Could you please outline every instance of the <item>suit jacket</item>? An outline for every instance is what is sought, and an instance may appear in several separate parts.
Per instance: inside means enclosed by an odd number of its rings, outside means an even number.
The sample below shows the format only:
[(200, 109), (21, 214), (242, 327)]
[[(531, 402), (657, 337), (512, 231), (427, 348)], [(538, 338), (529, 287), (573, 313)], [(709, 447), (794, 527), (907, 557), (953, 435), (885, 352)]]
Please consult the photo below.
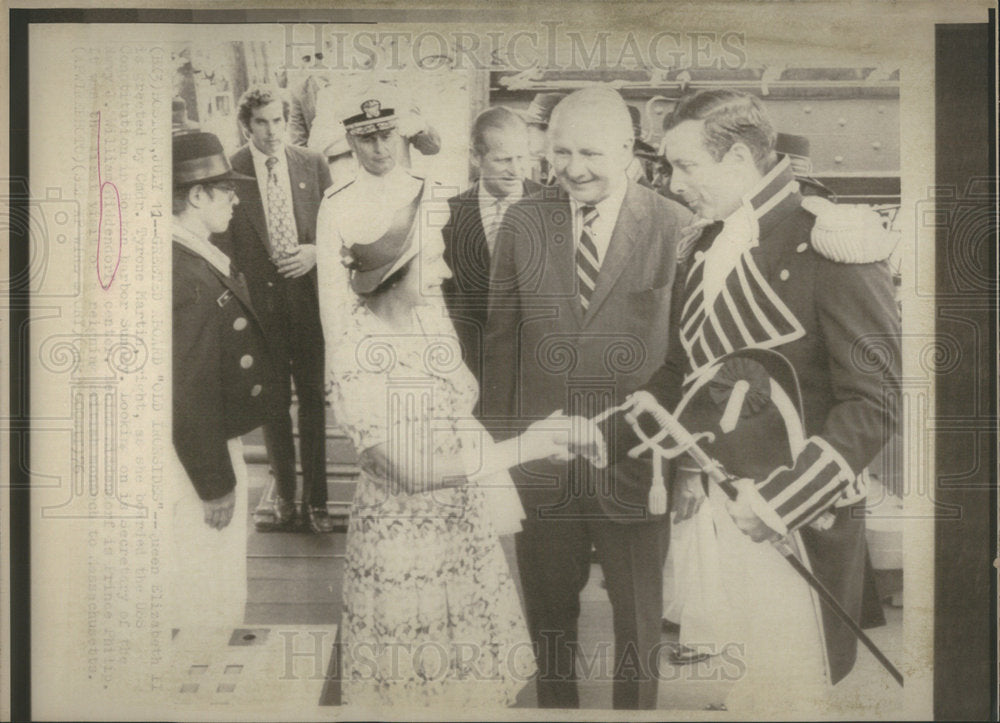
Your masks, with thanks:
[(290, 111), (288, 123), (288, 132), (289, 142), (295, 146), (306, 147), (316, 112), (316, 98), (320, 87), (324, 87), (329, 82), (320, 79), (311, 73), (304, 81), (294, 87), (290, 92)]
[[(263, 200), (257, 183), (240, 184), (239, 191), (240, 202), (234, 209), (234, 214), (228, 230), (229, 246), (234, 262), (246, 275), (251, 297), (269, 339), (282, 338), (283, 328), (281, 309), (282, 298), (279, 294), (280, 285), (292, 284), (306, 286), (309, 293), (298, 294), (300, 298), (310, 299), (307, 309), (298, 309), (295, 313), (306, 313), (315, 317), (318, 329), (318, 303), (316, 299), (316, 269), (297, 279), (286, 279), (279, 275), (269, 255), (268, 232)], [(299, 245), (315, 244), (317, 215), (324, 192), (331, 184), (329, 169), (323, 156), (309, 150), (286, 144), (285, 149)], [(256, 178), (255, 167), (249, 146), (244, 146), (229, 159), (233, 169), (240, 173)]]
[[(567, 194), (560, 188), (547, 188), (509, 208), (498, 235), (496, 263), (487, 324), (482, 405), (483, 420), (501, 437), (516, 433), (558, 409), (592, 416), (620, 400), (659, 366), (666, 351), (670, 296), (674, 278), (676, 244), (691, 216), (685, 209), (630, 181), (586, 313), (582, 309), (578, 296), (572, 211)], [(599, 513), (621, 522), (648, 520), (649, 461), (625, 459), (607, 470), (599, 470), (582, 461), (557, 465), (541, 461), (515, 469), (515, 478), (528, 514), (552, 515), (567, 497), (582, 497), (586, 504), (596, 503)], [(620, 423), (620, 416), (608, 422), (611, 428)]]
[[(482, 352), (487, 316), (491, 263), (491, 259), (479, 205), (480, 182), (476, 181), (470, 188), (448, 200), (450, 215), (442, 233), (445, 246), (444, 257), (454, 276), (442, 283), (442, 291), (460, 343), (465, 363), (479, 382), (482, 378)], [(542, 186), (530, 180), (524, 180), (524, 197), (541, 190)]]
[(273, 408), (274, 371), (260, 324), (254, 311), (245, 282), (221, 274), (201, 256), (175, 242), (173, 250), (173, 442), (178, 456), (200, 497), (205, 500), (218, 499), (234, 489), (236, 481), (226, 442), (264, 424)]
[[(772, 307), (783, 314), (770, 320), (781, 337), (760, 337), (754, 342), (739, 338), (717, 299), (710, 314), (701, 313), (699, 273), (702, 257), (721, 229), (721, 223), (708, 227), (692, 248), (676, 285), (670, 349), (666, 363), (645, 386), (669, 411), (677, 408), (686, 378), (717, 351), (724, 351), (718, 341), (723, 334), (734, 348), (770, 347), (784, 355), (795, 369), (801, 388), (807, 446), (791, 468), (782, 467), (755, 482), (776, 517), (790, 530), (799, 528), (814, 571), (857, 619), (860, 612), (860, 590), (863, 562), (864, 526), (850, 504), (864, 497), (856, 478), (886, 444), (895, 427), (896, 411), (891, 399), (898, 393), (900, 370), (900, 321), (890, 272), (886, 263), (835, 263), (816, 252), (810, 243), (815, 217), (802, 208), (800, 192), (787, 190), (794, 179), (790, 169), (781, 165), (750, 202), (757, 214), (760, 241), (748, 254), (753, 266), (739, 266), (726, 278), (726, 288), (738, 311), (738, 298), (747, 288), (742, 279), (762, 279), (776, 297)], [(857, 646), (852, 634), (824, 607), (823, 611), (829, 662), (834, 683), (849, 672)], [(807, 524), (836, 504), (836, 521), (831, 529), (821, 530)], [(825, 465), (815, 463), (823, 455), (831, 461)], [(755, 327), (744, 318), (743, 327)]]

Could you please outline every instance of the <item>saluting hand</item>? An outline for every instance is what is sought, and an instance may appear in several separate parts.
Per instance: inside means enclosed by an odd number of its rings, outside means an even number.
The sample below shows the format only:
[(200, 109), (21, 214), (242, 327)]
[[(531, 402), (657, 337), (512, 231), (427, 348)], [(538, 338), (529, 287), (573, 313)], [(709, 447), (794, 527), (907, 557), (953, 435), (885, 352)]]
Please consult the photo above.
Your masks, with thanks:
[(286, 278), (295, 278), (303, 276), (311, 270), (316, 264), (316, 247), (311, 244), (305, 244), (299, 246), (296, 251), (286, 256), (277, 262), (276, 266), (279, 273)]
[(397, 132), (404, 138), (408, 139), (426, 131), (427, 127), (427, 123), (421, 115), (418, 109), (414, 108), (408, 112), (400, 114), (397, 126)]
[(221, 530), (229, 524), (233, 516), (235, 505), (235, 490), (222, 497), (214, 500), (209, 500), (203, 501), (204, 515), (204, 520), (207, 525), (215, 529)]

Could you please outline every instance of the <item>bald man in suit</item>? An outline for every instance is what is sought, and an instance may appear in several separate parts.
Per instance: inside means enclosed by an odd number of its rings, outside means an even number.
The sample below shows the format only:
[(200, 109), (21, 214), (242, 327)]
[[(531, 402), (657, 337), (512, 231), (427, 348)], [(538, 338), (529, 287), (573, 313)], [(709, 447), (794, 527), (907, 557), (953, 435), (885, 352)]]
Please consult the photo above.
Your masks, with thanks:
[[(646, 379), (665, 358), (676, 245), (691, 217), (685, 209), (628, 179), (626, 170), (633, 157), (633, 126), (623, 99), (612, 89), (594, 87), (577, 91), (560, 102), (551, 115), (548, 138), (558, 187), (544, 189), (509, 208), (499, 231), (486, 334), (482, 408), (484, 423), (503, 438), (558, 409), (590, 418), (622, 400), (631, 387)], [(538, 651), (538, 702), (541, 707), (579, 707), (575, 667), (580, 594), (589, 576), (591, 547), (596, 548), (612, 605), (615, 639), (613, 705), (620, 709), (651, 709), (656, 707), (662, 597), (662, 570), (668, 538), (667, 516), (654, 513), (649, 504), (651, 476), (648, 461), (626, 459), (605, 470), (579, 459), (567, 464), (541, 462), (516, 468), (514, 476), (528, 517), (515, 541), (529, 627)]]

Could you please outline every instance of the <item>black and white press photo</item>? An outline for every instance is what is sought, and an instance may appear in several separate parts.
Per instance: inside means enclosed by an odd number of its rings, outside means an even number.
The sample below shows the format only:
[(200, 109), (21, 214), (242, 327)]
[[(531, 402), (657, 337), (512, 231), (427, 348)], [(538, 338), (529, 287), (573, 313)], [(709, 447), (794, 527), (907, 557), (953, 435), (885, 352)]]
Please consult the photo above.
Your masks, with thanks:
[(12, 15), (14, 90), (24, 94), (22, 146), (11, 146), (12, 176), (26, 175), (10, 205), (12, 257), (25, 279), (10, 287), (24, 335), (22, 424), (18, 480), (9, 490), (12, 547), (29, 543), (28, 591), (10, 593), (10, 613), (23, 624), (7, 659), (15, 719), (664, 719), (989, 718), (996, 576), (986, 544), (996, 520), (987, 451), (995, 445), (994, 319), (995, 199), (987, 70), (995, 15), (988, 3), (887, 5), (564, 3), (544, 7), (455, 4), (255, 10), (21, 11)]

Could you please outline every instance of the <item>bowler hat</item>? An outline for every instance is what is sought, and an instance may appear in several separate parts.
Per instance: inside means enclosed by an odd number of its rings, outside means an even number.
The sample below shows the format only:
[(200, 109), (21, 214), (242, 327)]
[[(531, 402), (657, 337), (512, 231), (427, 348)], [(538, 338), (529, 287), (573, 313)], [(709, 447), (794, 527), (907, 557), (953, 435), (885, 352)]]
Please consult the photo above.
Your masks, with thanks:
[(233, 171), (225, 155), (221, 143), (213, 133), (197, 131), (174, 135), (172, 140), (173, 172), (173, 188), (181, 188), (201, 183), (208, 183), (226, 180), (255, 181), (253, 177), (247, 176)]

